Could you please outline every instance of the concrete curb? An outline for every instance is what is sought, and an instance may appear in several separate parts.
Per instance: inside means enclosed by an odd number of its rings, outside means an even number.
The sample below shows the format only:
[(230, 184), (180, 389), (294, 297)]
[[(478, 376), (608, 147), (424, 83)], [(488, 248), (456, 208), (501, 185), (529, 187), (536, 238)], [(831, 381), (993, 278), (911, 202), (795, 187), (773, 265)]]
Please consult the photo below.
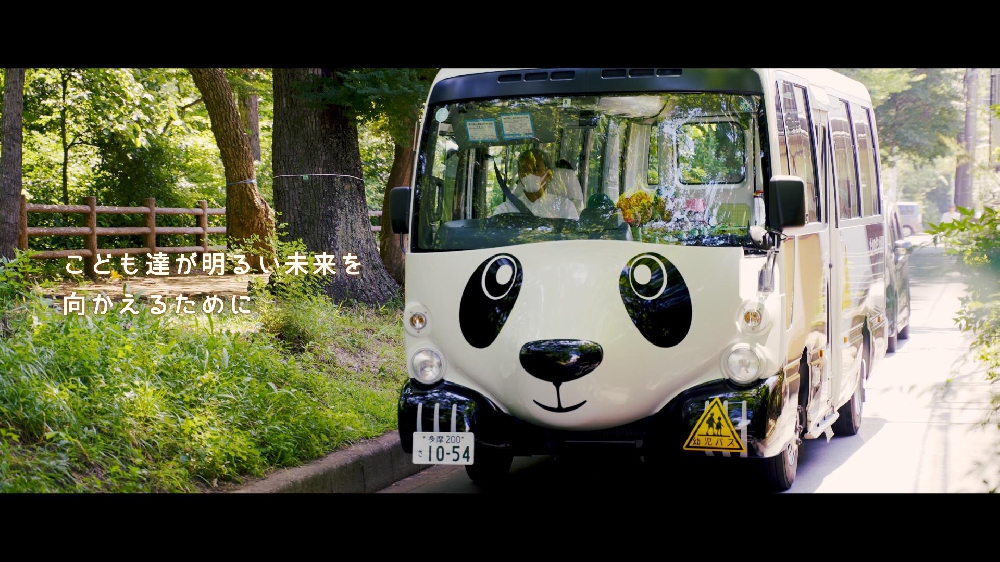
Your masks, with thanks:
[(234, 490), (229, 493), (373, 493), (431, 466), (413, 464), (411, 456), (405, 453), (401, 447), (397, 431), (393, 430), (377, 438), (363, 441), (344, 449), (335, 451), (323, 458), (299, 467), (279, 470), (262, 480)]

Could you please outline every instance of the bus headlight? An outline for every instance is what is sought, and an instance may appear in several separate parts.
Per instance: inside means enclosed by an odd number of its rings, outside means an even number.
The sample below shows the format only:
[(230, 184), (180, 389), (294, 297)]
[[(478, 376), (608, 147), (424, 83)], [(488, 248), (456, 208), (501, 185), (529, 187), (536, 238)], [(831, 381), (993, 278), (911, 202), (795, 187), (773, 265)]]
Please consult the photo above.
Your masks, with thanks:
[(740, 343), (733, 346), (723, 354), (722, 363), (723, 372), (734, 382), (738, 384), (748, 384), (758, 379), (763, 371), (765, 360), (757, 349), (745, 343)]
[(423, 384), (433, 384), (442, 379), (444, 374), (444, 361), (440, 354), (432, 349), (424, 348), (415, 352), (411, 358), (411, 376), (419, 382)]
[(754, 334), (766, 331), (770, 326), (770, 319), (763, 301), (745, 301), (739, 308), (737, 316), (737, 323), (741, 331)]

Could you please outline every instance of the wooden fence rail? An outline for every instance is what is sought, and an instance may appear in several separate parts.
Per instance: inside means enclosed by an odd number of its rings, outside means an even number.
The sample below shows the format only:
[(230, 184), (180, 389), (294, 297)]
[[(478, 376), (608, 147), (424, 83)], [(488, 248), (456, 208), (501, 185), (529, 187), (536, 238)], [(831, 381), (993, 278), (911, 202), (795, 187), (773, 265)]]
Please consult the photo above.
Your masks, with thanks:
[[(205, 253), (226, 250), (226, 245), (209, 245), (208, 236), (212, 234), (226, 234), (226, 226), (208, 226), (208, 216), (225, 216), (226, 208), (208, 208), (207, 201), (201, 200), (196, 208), (184, 208), (156, 207), (155, 198), (146, 198), (144, 207), (96, 206), (96, 196), (84, 197), (82, 205), (60, 205), (28, 204), (26, 197), (21, 195), (18, 248), (28, 250), (28, 237), (51, 236), (84, 236), (84, 248), (73, 250), (53, 250), (36, 252), (32, 257), (36, 259), (55, 259), (76, 256), (83, 257), (86, 271), (92, 273), (98, 254), (109, 255), (140, 254), (161, 252), (169, 254), (186, 253)], [(73, 213), (86, 215), (86, 227), (28, 227), (28, 213)], [(145, 227), (97, 227), (97, 214), (145, 214)], [(98, 247), (98, 236), (113, 236), (118, 235), (143, 235), (145, 247), (135, 248), (115, 248), (103, 249)], [(156, 225), (157, 215), (191, 215), (197, 217), (197, 226), (170, 227)], [(198, 246), (157, 246), (157, 235), (195, 235), (198, 239)], [(369, 211), (369, 217), (381, 217), (382, 211)], [(380, 232), (382, 227), (374, 225), (371, 231)]]

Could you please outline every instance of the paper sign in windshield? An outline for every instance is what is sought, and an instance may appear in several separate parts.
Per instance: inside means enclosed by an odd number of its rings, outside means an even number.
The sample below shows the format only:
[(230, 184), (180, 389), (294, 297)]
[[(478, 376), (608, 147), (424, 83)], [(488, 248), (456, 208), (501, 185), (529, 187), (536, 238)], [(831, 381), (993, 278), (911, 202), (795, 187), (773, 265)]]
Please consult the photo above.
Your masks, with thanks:
[(534, 138), (535, 136), (533, 125), (530, 114), (519, 114), (505, 115), (500, 117), (501, 121), (502, 133), (505, 140), (514, 139)]
[(466, 128), (469, 140), (473, 142), (492, 141), (498, 140), (496, 125), (495, 120), (491, 119), (478, 119), (466, 121)]

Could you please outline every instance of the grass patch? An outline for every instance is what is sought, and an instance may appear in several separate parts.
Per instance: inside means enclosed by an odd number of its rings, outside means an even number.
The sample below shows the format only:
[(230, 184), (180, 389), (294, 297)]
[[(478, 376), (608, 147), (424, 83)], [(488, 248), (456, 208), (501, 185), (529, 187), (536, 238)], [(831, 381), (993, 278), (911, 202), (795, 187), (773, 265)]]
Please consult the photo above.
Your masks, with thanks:
[(4, 265), (8, 281), (0, 290), (0, 315), (9, 327), (0, 339), (0, 492), (88, 493), (95, 492), (185, 493), (208, 491), (264, 476), (276, 468), (298, 466), (361, 439), (375, 437), (396, 428), (396, 401), (405, 376), (400, 303), (383, 307), (339, 306), (307, 290), (281, 293), (254, 292), (252, 314), (153, 314), (147, 304), (137, 304), (138, 314), (63, 314), (53, 302), (31, 292), (26, 276), (11, 273), (28, 265), (15, 260)]

